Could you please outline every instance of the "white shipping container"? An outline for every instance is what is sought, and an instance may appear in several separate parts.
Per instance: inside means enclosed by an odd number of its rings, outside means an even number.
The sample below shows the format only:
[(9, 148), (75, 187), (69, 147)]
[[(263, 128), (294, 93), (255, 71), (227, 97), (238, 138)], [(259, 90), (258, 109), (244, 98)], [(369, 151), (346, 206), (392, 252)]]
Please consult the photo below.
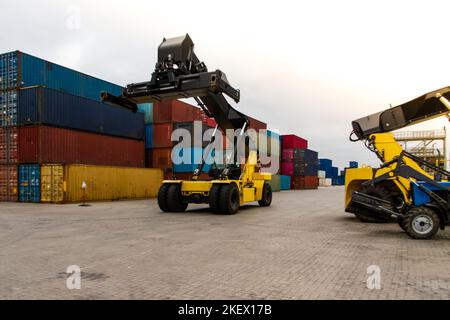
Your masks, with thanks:
[(332, 179), (320, 178), (319, 179), (319, 186), (322, 187), (331, 187), (332, 185)]
[(324, 171), (320, 171), (319, 169), (318, 174), (318, 178), (321, 179), (325, 179), (326, 177), (326, 172)]

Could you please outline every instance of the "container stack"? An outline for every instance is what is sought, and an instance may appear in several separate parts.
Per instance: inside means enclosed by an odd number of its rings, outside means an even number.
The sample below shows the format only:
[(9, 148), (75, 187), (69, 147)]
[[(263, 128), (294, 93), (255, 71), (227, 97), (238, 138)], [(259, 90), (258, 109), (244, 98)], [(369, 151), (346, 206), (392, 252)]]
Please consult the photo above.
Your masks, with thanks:
[[(122, 87), (84, 74), (21, 52), (17, 51), (0, 55), (0, 201), (40, 202), (43, 188), (41, 183), (43, 168), (50, 164), (57, 164), (61, 170), (62, 166), (70, 166), (75, 164), (101, 166), (144, 167), (144, 113), (131, 113), (129, 110), (100, 102), (100, 91), (106, 91), (116, 95), (121, 93)], [(59, 194), (63, 186), (47, 185), (47, 188), (59, 188)], [(54, 199), (45, 199), (50, 202), (60, 202), (62, 198)], [(87, 188), (93, 187), (88, 184)]]
[[(153, 116), (152, 123), (146, 124), (146, 134), (148, 138), (146, 142), (146, 167), (159, 168), (163, 170), (166, 179), (170, 179), (175, 175), (180, 179), (189, 178), (203, 155), (204, 149), (209, 141), (203, 141), (201, 145), (194, 145), (194, 141), (199, 144), (198, 140), (203, 138), (207, 130), (212, 129), (207, 123), (206, 118), (202, 117), (202, 113), (201, 109), (178, 100), (174, 100), (155, 103), (153, 106)], [(173, 149), (179, 142), (172, 142), (172, 133), (177, 129), (182, 129), (181, 132), (190, 135), (191, 139), (190, 143), (192, 147), (177, 147)], [(172, 158), (172, 150), (177, 158), (185, 158), (189, 154), (190, 163), (173, 163)], [(209, 166), (205, 166), (203, 170), (205, 172), (209, 170)], [(194, 132), (200, 133), (202, 135), (194, 136)], [(179, 137), (174, 137), (180, 141), (184, 139)], [(215, 125), (211, 121), (210, 125)]]
[(282, 175), (290, 176), (291, 182), (291, 189), (297, 190), (306, 189), (317, 189), (319, 185), (318, 176), (318, 153), (308, 149), (308, 141), (295, 135), (284, 135), (282, 138), (282, 158), (281, 171)]
[(322, 187), (328, 187), (332, 186), (332, 175), (333, 177), (332, 160), (330, 159), (319, 159), (319, 170), (318, 174), (319, 180), (319, 185)]

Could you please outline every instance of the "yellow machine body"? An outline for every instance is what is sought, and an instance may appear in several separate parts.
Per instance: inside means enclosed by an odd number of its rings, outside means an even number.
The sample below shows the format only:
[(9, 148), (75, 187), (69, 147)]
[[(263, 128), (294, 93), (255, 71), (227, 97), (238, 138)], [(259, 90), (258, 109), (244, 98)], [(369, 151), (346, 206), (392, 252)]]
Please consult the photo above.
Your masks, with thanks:
[[(362, 183), (382, 175), (395, 169), (398, 163), (394, 163), (389, 166), (384, 168), (375, 170), (376, 169), (370, 167), (362, 168), (347, 169), (345, 176), (345, 206), (347, 209), (351, 201), (353, 192), (361, 189)], [(396, 141), (392, 133), (379, 133), (370, 135), (370, 138), (374, 143), (375, 148), (383, 158), (383, 162), (388, 162), (400, 155), (403, 150), (402, 146)], [(410, 194), (410, 181), (402, 177), (396, 176), (392, 173), (392, 178), (385, 182), (385, 187), (402, 197), (406, 204), (411, 203)], [(404, 163), (423, 174), (432, 178), (414, 161), (406, 157), (405, 156)]]
[(212, 186), (216, 184), (234, 184), (238, 187), (240, 196), (240, 205), (256, 201), (262, 200), (264, 183), (271, 180), (272, 176), (270, 173), (256, 172), (257, 162), (257, 156), (256, 152), (250, 152), (249, 156), (241, 174), (240, 179), (236, 180), (234, 179), (212, 180), (207, 181), (197, 180), (167, 180), (163, 181), (163, 184), (181, 184), (181, 193), (183, 197), (189, 197), (197, 195), (203, 198), (209, 197)]

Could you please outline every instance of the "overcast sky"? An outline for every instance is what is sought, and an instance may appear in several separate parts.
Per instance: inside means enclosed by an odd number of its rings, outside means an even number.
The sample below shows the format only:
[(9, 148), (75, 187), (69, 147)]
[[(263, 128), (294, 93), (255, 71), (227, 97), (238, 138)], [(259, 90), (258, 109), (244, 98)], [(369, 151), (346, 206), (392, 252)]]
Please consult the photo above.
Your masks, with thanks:
[[(282, 134), (293, 133), (309, 139), (311, 148), (319, 151), (321, 157), (333, 159), (342, 169), (351, 159), (363, 163), (376, 164), (375, 155), (365, 150), (362, 143), (350, 143), (348, 139), (352, 120), (410, 100), (427, 92), (450, 84), (448, 25), (450, 1), (319, 1), (200, 1), (82, 0), (78, 1), (54, 0), (17, 0), (0, 3), (0, 17), (4, 31), (0, 33), (0, 52), (20, 50), (122, 85), (133, 82), (149, 80), (156, 61), (157, 48), (163, 37), (173, 37), (189, 33), (196, 45), (197, 56), (206, 63), (210, 70), (221, 69), (233, 85), (241, 90), (242, 100), (236, 107), (241, 111), (268, 123), (269, 127), (280, 130)], [(446, 120), (440, 119), (419, 128), (438, 129), (447, 124)]]

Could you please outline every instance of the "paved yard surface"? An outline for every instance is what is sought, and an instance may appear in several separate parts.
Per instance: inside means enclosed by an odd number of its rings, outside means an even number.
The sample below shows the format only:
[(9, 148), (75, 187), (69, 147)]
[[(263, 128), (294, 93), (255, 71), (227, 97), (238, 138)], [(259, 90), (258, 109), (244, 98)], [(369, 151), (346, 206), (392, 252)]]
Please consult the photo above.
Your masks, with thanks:
[[(328, 188), (315, 191), (292, 191), (275, 194), (272, 208), (246, 207), (235, 216), (220, 216), (211, 214), (201, 206), (192, 206), (189, 212), (181, 214), (161, 214), (155, 200), (123, 202), (95, 203), (90, 207), (80, 207), (76, 205), (0, 204), (0, 298), (55, 299), (115, 299), (338, 299), (405, 299), (450, 299), (450, 231), (440, 232), (434, 241), (419, 241), (409, 239), (396, 224), (361, 224), (352, 216), (342, 211), (343, 188)], [(66, 267), (77, 264), (82, 268), (81, 290), (67, 290), (66, 285)], [(379, 265), (381, 272), (381, 290), (369, 290), (366, 286), (369, 265)]]

